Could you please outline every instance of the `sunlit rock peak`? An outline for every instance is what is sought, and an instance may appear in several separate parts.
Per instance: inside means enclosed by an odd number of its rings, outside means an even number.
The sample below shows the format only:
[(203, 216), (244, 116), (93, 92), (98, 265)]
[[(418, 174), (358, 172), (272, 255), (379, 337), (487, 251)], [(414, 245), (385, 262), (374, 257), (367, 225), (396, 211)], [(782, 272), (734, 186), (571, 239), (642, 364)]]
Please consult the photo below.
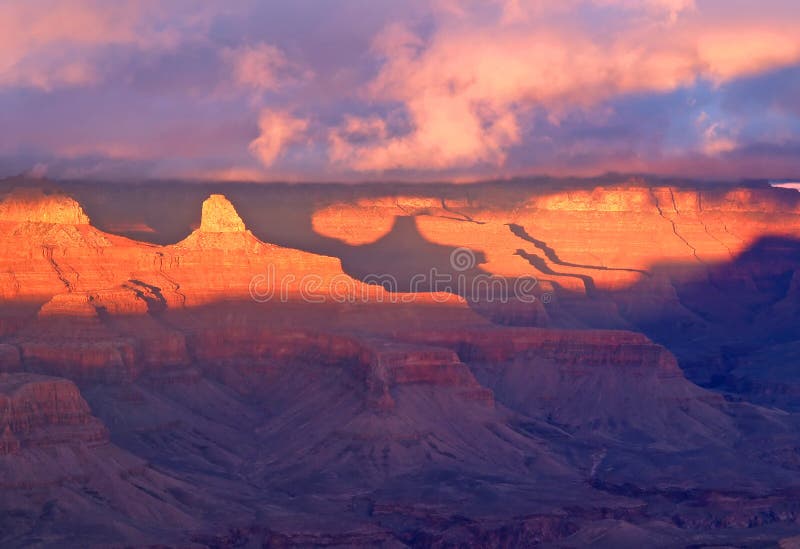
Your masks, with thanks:
[(87, 225), (91, 222), (78, 202), (68, 196), (61, 194), (46, 194), (38, 189), (13, 189), (0, 203), (0, 220), (14, 222), (31, 222), (70, 225)]
[(224, 195), (218, 194), (212, 194), (203, 203), (200, 231), (214, 233), (237, 233), (246, 231), (244, 223), (236, 211), (233, 205)]

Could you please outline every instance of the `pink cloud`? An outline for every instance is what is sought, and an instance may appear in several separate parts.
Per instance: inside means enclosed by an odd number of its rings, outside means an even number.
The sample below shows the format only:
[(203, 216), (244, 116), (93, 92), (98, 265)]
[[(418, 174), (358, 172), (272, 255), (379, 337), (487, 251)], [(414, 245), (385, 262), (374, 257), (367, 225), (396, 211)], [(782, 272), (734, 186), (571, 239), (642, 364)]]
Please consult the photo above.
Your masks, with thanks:
[[(50, 176), (62, 176), (66, 165), (82, 168), (98, 159), (107, 165), (102, 176), (127, 165), (157, 173), (212, 173), (221, 179), (280, 177), (359, 180), (379, 177), (411, 179), (495, 177), (525, 172), (594, 173), (604, 170), (727, 170), (734, 155), (754, 157), (767, 146), (797, 143), (797, 111), (792, 100), (794, 72), (776, 70), (800, 63), (797, 4), (792, 0), (766, 0), (762, 3), (717, 0), (396, 0), (364, 12), (362, 2), (347, 0), (317, 8), (313, 18), (304, 4), (235, 2), (198, 4), (189, 0), (0, 0), (0, 102), (0, 122), (15, 129), (0, 138), (0, 149), (12, 171), (39, 161), (50, 163)], [(740, 166), (751, 174), (789, 168), (777, 153), (774, 161)], [(764, 80), (780, 98), (772, 100), (749, 79), (769, 71)], [(695, 123), (701, 110), (711, 114)], [(258, 137), (251, 125), (258, 118)]]
[(706, 33), (700, 33), (696, 40), (698, 57), (707, 65), (707, 75), (717, 81), (722, 82), (743, 75), (754, 74), (772, 68), (788, 65), (800, 59), (800, 39), (794, 23), (790, 25), (776, 25), (771, 28), (744, 28), (740, 26), (733, 26), (729, 28), (711, 29)]
[(703, 152), (710, 156), (718, 155), (737, 149), (737, 144), (732, 131), (722, 122), (711, 120), (710, 116), (704, 110), (694, 122), (701, 136), (701, 147)]
[(260, 43), (255, 45), (247, 45), (236, 48), (225, 48), (222, 53), (223, 57), (232, 67), (234, 79), (238, 85), (258, 91), (267, 91), (274, 90), (288, 83), (310, 78), (311, 73), (288, 60), (284, 52), (275, 46), (265, 43)]
[(309, 124), (306, 119), (294, 117), (286, 112), (263, 109), (259, 118), (260, 136), (249, 143), (249, 151), (266, 167), (271, 166), (282, 153), (287, 145), (299, 141)]
[[(708, 17), (689, 0), (654, 0), (645, 3), (622, 0), (593, 0), (597, 3), (627, 9), (639, 14), (623, 21), (620, 28), (608, 33), (594, 34), (576, 23), (549, 17), (547, 4), (504, 2), (500, 19), (486, 21), (468, 17), (468, 3), (457, 4), (462, 13), (445, 17), (430, 37), (424, 38), (399, 24), (390, 25), (374, 42), (374, 52), (383, 62), (380, 72), (362, 91), (370, 101), (402, 103), (414, 128), (405, 135), (377, 134), (371, 142), (349, 141), (346, 127), (331, 132), (331, 160), (357, 171), (378, 172), (391, 169), (443, 169), (476, 165), (503, 165), (509, 147), (520, 142), (519, 113), (535, 107), (545, 109), (556, 122), (564, 111), (590, 108), (619, 95), (640, 92), (667, 92), (706, 79), (720, 83), (800, 61), (800, 37), (791, 20), (761, 17), (758, 11), (720, 19)], [(716, 153), (731, 149), (735, 142), (716, 135), (708, 138), (708, 148)], [(664, 26), (665, 13), (670, 23)]]
[(224, 50), (224, 55), (232, 63), (234, 76), (239, 84), (252, 87), (261, 90), (267, 90), (277, 88), (280, 82), (278, 72), (284, 70), (289, 63), (281, 50), (268, 44), (263, 43), (255, 46), (245, 46), (241, 48)]
[(494, 6), (499, 13), (498, 22), (505, 25), (511, 25), (529, 22), (535, 19), (556, 14), (574, 13), (586, 7), (617, 8), (659, 19), (669, 23), (675, 22), (679, 16), (696, 8), (695, 0), (561, 0), (557, 2), (537, 0), (437, 0), (432, 3), (431, 10), (435, 13), (468, 20), (476, 13), (481, 13), (484, 18), (487, 6)]
[(674, 23), (682, 13), (696, 9), (695, 0), (591, 0), (596, 4), (601, 5), (623, 7), (628, 9), (644, 11), (656, 16), (666, 16), (670, 23)]
[(203, 25), (206, 8), (199, 9), (193, 16), (175, 17), (180, 3), (169, 5), (153, 0), (117, 0), (110, 2), (99, 0), (6, 0), (0, 4), (0, 86), (22, 86), (49, 90), (62, 86), (76, 86), (96, 83), (101, 77), (96, 57), (110, 46), (129, 46), (143, 50), (175, 47), (183, 33), (190, 34), (194, 25)]

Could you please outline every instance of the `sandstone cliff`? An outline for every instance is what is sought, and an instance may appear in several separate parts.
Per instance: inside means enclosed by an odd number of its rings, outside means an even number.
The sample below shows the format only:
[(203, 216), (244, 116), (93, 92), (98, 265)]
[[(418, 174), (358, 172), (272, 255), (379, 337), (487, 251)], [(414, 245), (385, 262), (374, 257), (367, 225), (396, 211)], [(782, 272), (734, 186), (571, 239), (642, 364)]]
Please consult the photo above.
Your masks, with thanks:
[(737, 189), (724, 192), (647, 185), (644, 181), (632, 181), (624, 185), (599, 187), (593, 189), (534, 193), (523, 202), (506, 208), (478, 202), (387, 196), (333, 204), (314, 213), (313, 226), (318, 233), (354, 245), (363, 245), (378, 241), (391, 231), (394, 217), (413, 215), (420, 235), (430, 242), (455, 247), (466, 247), (486, 256), (480, 268), (496, 275), (511, 276), (534, 275), (543, 280), (553, 280), (562, 287), (578, 292), (621, 289), (635, 284), (660, 265), (671, 264), (702, 268), (709, 264), (730, 261), (765, 234), (779, 234), (791, 237), (800, 237), (800, 208), (788, 193), (775, 189)]
[[(57, 193), (13, 193), (0, 204), (0, 505), (0, 543), (70, 544), (73, 531), (94, 532), (91, 543), (250, 544), (522, 545), (603, 541), (642, 545), (658, 534), (665, 545), (731, 541), (730, 528), (754, 530), (754, 545), (796, 527), (800, 458), (795, 415), (787, 405), (798, 386), (792, 368), (775, 366), (775, 358), (796, 359), (798, 274), (796, 249), (798, 203), (770, 189), (694, 189), (633, 181), (583, 188), (505, 189), (409, 187), (397, 193), (359, 188), (292, 190), (303, 200), (288, 209), (285, 186), (259, 202), (256, 191), (231, 188), (230, 201), (209, 187), (183, 187), (180, 193), (197, 197), (195, 220), (174, 209), (176, 201), (150, 202), (141, 219), (125, 218), (137, 205), (116, 205), (110, 222), (102, 198), (76, 185), (96, 227), (76, 201)], [(504, 301), (491, 294), (397, 293), (361, 282), (368, 274), (425, 274), (433, 268), (471, 280), (482, 274), (537, 278), (536, 301)], [(725, 396), (687, 381), (684, 372), (715, 367), (730, 375), (722, 380), (743, 390)], [(114, 223), (155, 241), (175, 217), (174, 238), (149, 243), (112, 234)], [(313, 276), (325, 304), (311, 301), (298, 282)], [(450, 261), (458, 248), (469, 248), (473, 261), (464, 270)], [(336, 283), (356, 290), (359, 300), (333, 299)], [(271, 300), (252, 300), (253, 279), (260, 296), (276, 290)], [(741, 402), (755, 396), (781, 410)], [(758, 354), (750, 346), (770, 341)]]
[[(282, 285), (287, 299), (297, 299), (305, 276), (321, 277), (314, 291), (324, 295), (334, 282), (357, 288), (362, 284), (345, 275), (338, 259), (263, 243), (247, 230), (231, 203), (221, 195), (213, 195), (203, 203), (200, 227), (177, 244), (162, 247), (134, 241), (100, 231), (91, 226), (87, 216), (73, 199), (60, 195), (15, 191), (6, 196), (0, 204), (3, 216), (0, 220), (3, 229), (0, 288), (0, 295), (9, 300), (43, 302), (65, 292), (88, 295), (93, 303), (81, 305), (84, 314), (75, 308), (83, 298), (58, 297), (45, 308), (44, 314), (72, 307), (75, 315), (90, 314), (89, 304), (111, 312), (131, 312), (159, 301), (166, 307), (180, 307), (230, 299), (249, 299), (253, 277), (262, 277), (266, 285)], [(378, 289), (368, 288), (363, 293), (374, 294)]]
[(92, 416), (88, 406), (73, 383), (67, 380), (31, 374), (0, 374), (0, 429), (3, 433), (3, 442), (8, 450), (18, 451), (23, 448), (67, 443), (72, 444), (86, 443), (93, 444), (108, 443), (108, 432), (101, 422)]
[(18, 188), (8, 194), (0, 204), (0, 219), (6, 223), (37, 223), (63, 225), (87, 225), (91, 222), (77, 201), (67, 196), (56, 194), (46, 194), (38, 189)]

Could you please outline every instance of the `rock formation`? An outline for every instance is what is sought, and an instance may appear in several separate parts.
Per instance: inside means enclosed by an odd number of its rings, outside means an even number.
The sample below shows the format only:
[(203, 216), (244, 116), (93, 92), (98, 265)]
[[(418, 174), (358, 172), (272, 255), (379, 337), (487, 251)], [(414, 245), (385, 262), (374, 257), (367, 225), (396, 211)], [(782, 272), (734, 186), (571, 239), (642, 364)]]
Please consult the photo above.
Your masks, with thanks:
[[(192, 488), (149, 467), (146, 462), (110, 443), (108, 428), (94, 416), (74, 383), (64, 379), (26, 373), (0, 374), (0, 512), (3, 519), (2, 537), (4, 545), (17, 544), (19, 539), (29, 536), (34, 528), (39, 530), (38, 542), (47, 545), (62, 545), (77, 536), (85, 543), (107, 543), (111, 539), (124, 537), (136, 543), (151, 539), (152, 528), (196, 528), (197, 524), (174, 493), (190, 494)], [(47, 527), (48, 522), (58, 524), (56, 528)]]
[[(203, 203), (200, 227), (176, 245), (159, 247), (118, 237), (95, 229), (75, 201), (67, 197), (15, 191), (6, 196), (0, 206), (8, 215), (0, 221), (5, 226), (4, 253), (0, 260), (0, 272), (5, 273), (0, 290), (7, 299), (30, 302), (49, 302), (42, 314), (53, 314), (60, 308), (81, 307), (84, 313), (74, 310), (75, 315), (91, 314), (91, 306), (102, 307), (104, 311), (131, 312), (159, 301), (165, 307), (180, 307), (230, 299), (250, 299), (251, 285), (254, 279), (263, 279), (269, 289), (282, 285), (285, 298), (298, 299), (298, 293), (310, 276), (323, 278), (311, 291), (325, 295), (335, 281), (343, 287), (361, 288), (361, 284), (344, 274), (338, 259), (262, 243), (247, 229), (231, 203), (221, 195), (213, 195)], [(64, 293), (79, 293), (89, 297), (90, 304), (82, 297), (53, 297)], [(375, 294), (380, 289), (367, 287), (362, 293)]]
[(8, 194), (0, 204), (0, 219), (6, 223), (36, 223), (60, 225), (88, 225), (90, 221), (78, 202), (68, 196), (57, 194), (47, 194), (37, 189), (18, 188)]
[(36, 374), (0, 374), (0, 424), (6, 444), (16, 444), (16, 449), (68, 443), (104, 444), (108, 442), (108, 432), (101, 422), (92, 416), (88, 406), (75, 385), (68, 380), (37, 375)]
[(214, 233), (246, 232), (245, 226), (232, 204), (223, 195), (217, 194), (213, 194), (203, 202), (202, 209), (201, 225), (199, 230), (203, 232)]
[(564, 192), (544, 192), (522, 198), (527, 200), (509, 207), (485, 206), (476, 201), (430, 200), (424, 203), (412, 203), (402, 196), (360, 200), (354, 203), (336, 203), (314, 213), (313, 227), (323, 235), (354, 245), (362, 245), (376, 241), (391, 229), (391, 218), (414, 214), (420, 234), (430, 242), (456, 247), (466, 247), (484, 253), (487, 259), (480, 268), (503, 277), (532, 274), (543, 280), (552, 280), (571, 291), (584, 292), (599, 289), (613, 290), (628, 287), (642, 280), (659, 265), (675, 263), (703, 269), (705, 265), (728, 261), (748, 248), (762, 235), (779, 233), (791, 237), (800, 235), (800, 217), (795, 193), (774, 189), (720, 191), (694, 190), (657, 186), (635, 181), (625, 185)]
[[(800, 377), (792, 368), (798, 353), (800, 197), (765, 187), (678, 186), (632, 180), (590, 185), (419, 186), (388, 193), (384, 188), (227, 188), (187, 187), (178, 192), (198, 198), (193, 215), (174, 210), (175, 200), (164, 200), (137, 211), (136, 197), (172, 190), (118, 189), (106, 196), (90, 187), (63, 185), (62, 192), (10, 191), (0, 203), (0, 544), (71, 545), (76, 532), (96, 532), (86, 543), (147, 545), (365, 544), (450, 546), (614, 543), (640, 545), (656, 538), (665, 545), (775, 541), (795, 535), (800, 487), (796, 398)], [(422, 273), (467, 282), (492, 280), (476, 292), (429, 283), (415, 294), (396, 280)], [(535, 277), (531, 301), (493, 291)], [(113, 234), (112, 225), (154, 238), (150, 243)], [(453, 263), (457, 250), (469, 264)]]

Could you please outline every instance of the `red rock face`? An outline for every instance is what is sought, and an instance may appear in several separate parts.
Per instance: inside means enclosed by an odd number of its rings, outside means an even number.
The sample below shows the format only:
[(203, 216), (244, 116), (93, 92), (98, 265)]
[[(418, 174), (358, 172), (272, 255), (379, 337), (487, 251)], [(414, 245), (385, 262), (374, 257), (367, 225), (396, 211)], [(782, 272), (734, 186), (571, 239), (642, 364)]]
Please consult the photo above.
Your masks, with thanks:
[(245, 226), (232, 204), (223, 195), (217, 194), (213, 194), (203, 202), (200, 231), (204, 233), (242, 233), (246, 231)]
[[(781, 191), (756, 188), (697, 189), (632, 182), (590, 188), (527, 190), (422, 187), (392, 195), (372, 189), (305, 190), (301, 206), (286, 214), (281, 191), (261, 203), (240, 189), (198, 200), (199, 225), (164, 244), (133, 240), (97, 228), (77, 201), (57, 193), (14, 192), (0, 202), (0, 482), (0, 518), (17, 529), (0, 540), (35, 540), (53, 515), (52, 543), (70, 543), (68, 523), (87, 531), (104, 523), (96, 544), (215, 543), (522, 545), (593, 540), (619, 526), (647, 535), (666, 525), (665, 544), (722, 543), (735, 539), (706, 531), (724, 524), (743, 526), (771, 521), (776, 530), (793, 525), (800, 513), (793, 487), (800, 486), (796, 411), (774, 393), (797, 394), (792, 370), (772, 362), (796, 355), (799, 280), (795, 241), (800, 235), (800, 201)], [(499, 299), (488, 285), (479, 293), (423, 291), (413, 295), (366, 283), (368, 274), (412, 275), (432, 269), (471, 280), (486, 274), (511, 284), (523, 277), (536, 277), (535, 300)], [(148, 210), (142, 219), (105, 219), (99, 226), (129, 227), (131, 232), (159, 236), (163, 220)], [(728, 397), (689, 382), (683, 372), (723, 382)], [(475, 262), (462, 270), (451, 258), (457, 248), (469, 249)], [(780, 407), (780, 412), (741, 401), (752, 397)], [(754, 384), (755, 371), (777, 372), (781, 384), (763, 375)], [(317, 282), (311, 297), (303, 283), (311, 277)], [(41, 500), (57, 502), (55, 511), (42, 508)]]
[[(640, 322), (656, 307), (684, 313), (672, 281), (706, 272), (720, 261), (736, 256), (760, 235), (779, 231), (786, 235), (798, 234), (798, 206), (776, 190), (697, 191), (645, 186), (635, 182), (624, 186), (535, 194), (511, 208), (481, 205), (481, 201), (402, 196), (359, 200), (350, 204), (335, 204), (313, 213), (312, 226), (323, 235), (360, 245), (385, 237), (392, 229), (396, 214), (415, 215), (416, 230), (433, 244), (467, 247), (487, 257), (478, 267), (481, 272), (509, 277), (534, 275), (538, 281), (536, 303), (500, 303), (491, 299), (473, 299), (470, 307), (456, 296), (443, 299), (434, 294), (415, 295), (412, 303), (441, 310), (452, 319), (457, 308), (460, 324), (485, 324), (478, 314), (492, 322), (546, 326), (625, 326), (621, 311)], [(318, 279), (315, 297), (329, 299), (337, 284), (345, 284), (349, 293), (388, 312), (353, 313), (351, 327), (376, 332), (393, 329), (391, 296), (379, 286), (366, 285), (344, 273), (339, 259), (264, 243), (249, 231), (231, 203), (216, 193), (203, 202), (200, 227), (175, 245), (156, 246), (115, 236), (95, 229), (77, 202), (61, 195), (14, 191), (1, 204), (5, 229), (0, 267), (6, 278), (1, 291), (11, 303), (40, 303), (37, 322), (27, 325), (18, 319), (8, 324), (13, 336), (4, 357), (5, 370), (18, 368), (15, 355), (45, 371), (96, 378), (136, 376), (149, 368), (190, 363), (192, 355), (202, 358), (214, 352), (186, 326), (169, 327), (158, 318), (172, 311), (225, 301), (250, 301), (256, 279), (258, 294), (304, 302), (301, 280), (310, 275)], [(500, 361), (516, 348), (505, 331), (490, 344), (472, 347)], [(258, 358), (270, 339), (263, 334), (252, 341), (239, 340), (231, 345), (248, 358)], [(596, 347), (616, 349), (618, 363), (630, 361), (614, 340), (618, 336), (604, 334)], [(556, 344), (568, 354), (570, 344), (531, 340), (530, 344), (557, 354)], [(584, 334), (578, 347), (589, 354), (581, 359), (584, 364), (591, 360)], [(598, 299), (596, 293), (619, 289), (619, 295)], [(541, 296), (555, 299), (555, 306), (543, 306)], [(658, 265), (683, 260), (661, 272)], [(428, 312), (415, 314), (424, 325)], [(325, 331), (324, 318), (313, 321)], [(575, 302), (580, 295), (594, 299)], [(205, 331), (208, 342), (216, 339)]]
[(72, 198), (61, 195), (48, 195), (37, 189), (30, 189), (18, 188), (8, 194), (0, 205), (0, 217), (4, 222), (20, 224), (25, 223), (66, 225), (87, 225), (91, 222), (78, 203)]
[(102, 424), (91, 415), (89, 408), (75, 384), (68, 380), (30, 374), (0, 374), (0, 428), (3, 432), (2, 441), (8, 453), (14, 453), (23, 448), (52, 445), (63, 443), (104, 443), (108, 441), (108, 432)]
[[(724, 192), (648, 186), (642, 182), (633, 181), (625, 185), (572, 191), (534, 193), (506, 208), (474, 201), (453, 201), (392, 196), (359, 200), (354, 203), (336, 203), (314, 213), (313, 228), (324, 235), (356, 246), (378, 241), (392, 230), (392, 219), (413, 214), (420, 234), (430, 242), (456, 247), (466, 247), (486, 255), (480, 269), (502, 276), (534, 275), (541, 280), (551, 280), (574, 292), (586, 292), (588, 277), (593, 288), (609, 290), (623, 289), (644, 280), (647, 272), (662, 264), (687, 264), (691, 267), (730, 261), (764, 235), (777, 234), (792, 237), (800, 235), (799, 207), (794, 194), (773, 189), (737, 189)], [(520, 250), (540, 257), (540, 262), (532, 264), (516, 251)]]
[[(0, 516), (4, 517), (3, 537), (23, 536), (30, 518), (44, 515), (71, 531), (78, 524), (90, 523), (107, 529), (100, 537), (143, 541), (150, 536), (143, 535), (148, 529), (169, 527), (196, 528), (196, 524), (179, 500), (172, 495), (187, 489), (186, 485), (149, 467), (148, 463), (109, 442), (109, 429), (93, 414), (74, 382), (65, 379), (26, 373), (0, 374)], [(78, 525), (73, 534), (53, 534), (51, 538), (61, 545), (63, 538), (77, 535), (83, 540), (91, 538)], [(46, 503), (41, 500), (41, 494), (47, 495)], [(15, 520), (8, 522), (5, 518), (13, 516)]]
[(624, 375), (636, 375), (637, 368), (655, 371), (664, 376), (681, 376), (676, 360), (664, 347), (655, 344), (643, 335), (631, 332), (615, 331), (515, 329), (497, 329), (444, 331), (429, 333), (405, 334), (400, 337), (453, 348), (464, 360), (491, 363), (502, 363), (522, 353), (534, 353), (538, 357), (554, 361), (566, 369), (619, 368), (624, 370)]
[[(359, 200), (354, 203), (338, 203), (314, 212), (311, 222), (317, 233), (353, 246), (375, 243), (392, 232), (396, 217), (412, 215), (420, 237), (435, 245), (469, 248), (485, 259), (478, 266), (481, 272), (507, 277), (535, 276), (543, 286), (550, 284), (580, 294), (601, 290), (622, 290), (653, 281), (652, 272), (664, 265), (686, 266), (683, 271), (692, 273), (735, 258), (765, 234), (795, 237), (800, 233), (799, 205), (782, 199), (786, 190), (735, 190), (725, 192), (649, 187), (634, 182), (624, 186), (534, 195), (508, 209), (475, 201), (452, 201), (406, 196)], [(176, 307), (234, 299), (249, 299), (253, 278), (265, 274), (269, 265), (275, 270), (273, 284), (284, 281), (287, 295), (298, 297), (300, 279), (308, 275), (320, 276), (321, 294), (333, 284), (343, 283), (374, 297), (381, 293), (374, 287), (364, 289), (344, 273), (339, 259), (263, 243), (248, 230), (232, 204), (223, 195), (214, 195), (203, 203), (200, 227), (174, 246), (155, 246), (97, 231), (74, 199), (33, 193), (22, 201), (16, 193), (4, 198), (4, 241), (2, 295), (16, 300), (45, 301), (60, 292), (105, 293), (106, 307), (142, 307), (138, 305), (113, 305), (131, 294), (145, 293), (146, 302)], [(119, 287), (115, 297), (107, 292)]]
[[(58, 293), (85, 294), (85, 297), (58, 297), (46, 306), (43, 315), (59, 311), (79, 316), (91, 314), (88, 304), (118, 313), (139, 312), (146, 305), (182, 307), (227, 299), (249, 299), (251, 280), (257, 275), (263, 275), (271, 263), (276, 269), (274, 275), (277, 280), (286, 279), (286, 294), (297, 297), (299, 279), (309, 274), (321, 277), (322, 291), (334, 276), (359, 286), (342, 272), (339, 260), (263, 243), (246, 230), (232, 205), (222, 195), (214, 195), (204, 203), (200, 228), (175, 245), (160, 247), (130, 240), (101, 232), (90, 225), (88, 218), (74, 200), (63, 196), (32, 195), (28, 201), (21, 201), (12, 193), (0, 205), (9, 215), (0, 219), (3, 226), (3, 254), (0, 258), (0, 266), (5, 274), (0, 290), (5, 298), (20, 301), (48, 301)], [(288, 273), (294, 280), (288, 282)]]

